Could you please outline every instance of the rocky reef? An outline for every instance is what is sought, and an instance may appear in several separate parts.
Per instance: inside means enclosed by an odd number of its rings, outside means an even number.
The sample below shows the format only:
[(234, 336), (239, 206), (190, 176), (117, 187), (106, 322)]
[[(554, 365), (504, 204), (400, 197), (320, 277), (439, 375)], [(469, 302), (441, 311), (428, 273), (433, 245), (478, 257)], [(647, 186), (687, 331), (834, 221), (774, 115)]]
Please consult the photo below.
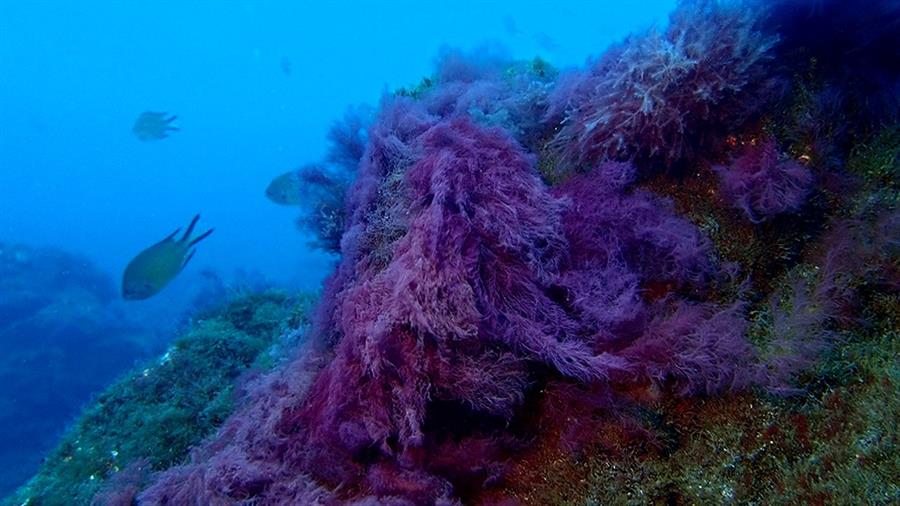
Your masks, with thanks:
[(301, 332), (284, 332), (288, 329), (303, 329), (314, 297), (307, 295), (290, 296), (276, 291), (242, 294), (226, 304), (198, 313), (184, 332), (158, 359), (144, 363), (117, 381), (93, 401), (45, 459), (39, 473), (7, 500), (7, 504), (90, 504), (96, 494), (100, 503), (116, 503), (153, 469), (161, 469), (182, 461), (188, 455), (189, 449), (218, 428), (231, 412), (243, 389), (257, 375), (278, 363), (284, 349), (297, 346)]
[(52, 248), (36, 248), (20, 244), (0, 243), (0, 339), (4, 352), (0, 358), (0, 399), (4, 400), (0, 414), (0, 489), (7, 493), (38, 469), (42, 456), (53, 446), (59, 435), (93, 393), (100, 391), (138, 359), (146, 359), (159, 351), (159, 342), (150, 331), (125, 316), (112, 280), (85, 258)]
[[(496, 51), (444, 52), (434, 74), (415, 87), (387, 95), (372, 115), (351, 112), (333, 128), (327, 165), (353, 182), (322, 192), (329, 214), (299, 219), (341, 258), (305, 326), (282, 315), (262, 335), (295, 337), (278, 346), (274, 366), (239, 382), (237, 402), (221, 408), (221, 390), (202, 388), (176, 408), (156, 399), (160, 386), (140, 372), (92, 406), (44, 469), (65, 484), (53, 466), (74, 456), (82, 437), (105, 419), (138, 417), (172, 423), (139, 444), (115, 433), (82, 466), (104, 465), (102, 478), (122, 469), (98, 489), (97, 504), (594, 504), (841, 503), (852, 497), (874, 504), (898, 502), (898, 319), (900, 312), (900, 147), (896, 57), (900, 8), (883, 0), (849, 12), (838, 2), (723, 2), (681, 1), (665, 30), (634, 34), (578, 70), (559, 72), (543, 61), (513, 61)], [(192, 370), (225, 386), (267, 346), (226, 316), (225, 323), (198, 324), (188, 337), (203, 345), (177, 358), (171, 350), (153, 370)], [(265, 297), (238, 302), (255, 322), (258, 310), (291, 306)], [(831, 62), (856, 52), (852, 74)], [(109, 459), (108, 449), (128, 448), (128, 458)], [(847, 18), (840, 28), (827, 20), (838, 10)]]

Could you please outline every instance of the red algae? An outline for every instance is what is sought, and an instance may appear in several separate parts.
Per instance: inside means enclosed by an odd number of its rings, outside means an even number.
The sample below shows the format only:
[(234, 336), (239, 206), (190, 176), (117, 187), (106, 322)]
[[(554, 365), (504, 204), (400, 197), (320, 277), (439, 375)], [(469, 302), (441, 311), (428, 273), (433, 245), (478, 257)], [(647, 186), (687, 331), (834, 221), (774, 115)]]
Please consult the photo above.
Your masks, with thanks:
[[(897, 344), (882, 299), (896, 296), (897, 231), (896, 188), (879, 189), (884, 209), (856, 206), (873, 189), (862, 180), (836, 199), (830, 181), (854, 179), (838, 163), (811, 167), (780, 153), (781, 136), (799, 123), (769, 110), (784, 99), (783, 80), (798, 79), (777, 65), (779, 35), (764, 11), (726, 2), (694, 1), (679, 4), (666, 31), (629, 37), (585, 69), (559, 78), (539, 66), (513, 62), (501, 52), (443, 53), (435, 76), (414, 91), (386, 97), (369, 122), (351, 115), (333, 129), (330, 159), (356, 178), (343, 195), (340, 234), (329, 228), (328, 244), (342, 256), (325, 288), (307, 344), (279, 369), (253, 382), (243, 404), (212, 438), (196, 447), (188, 463), (160, 472), (137, 497), (138, 503), (380, 504), (789, 503), (833, 502), (835, 483), (855, 494), (866, 480), (896, 470), (896, 436), (871, 411), (896, 420), (896, 359), (886, 358)], [(837, 346), (858, 358), (854, 367), (884, 381), (839, 382), (845, 363), (834, 355)], [(849, 305), (853, 296), (870, 297), (883, 306)], [(874, 494), (898, 495), (891, 478)], [(837, 143), (829, 152), (851, 156)], [(758, 141), (737, 150), (748, 135)]]

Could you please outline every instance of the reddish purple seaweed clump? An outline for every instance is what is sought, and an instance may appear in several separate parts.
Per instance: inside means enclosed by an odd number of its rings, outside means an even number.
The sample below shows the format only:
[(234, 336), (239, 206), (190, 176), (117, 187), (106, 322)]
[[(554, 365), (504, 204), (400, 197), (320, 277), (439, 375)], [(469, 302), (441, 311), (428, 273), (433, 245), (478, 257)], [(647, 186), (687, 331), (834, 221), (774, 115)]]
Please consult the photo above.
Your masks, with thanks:
[[(756, 31), (757, 16), (728, 4), (700, 0), (681, 4), (667, 32), (631, 39), (614, 48), (589, 71), (563, 80), (549, 97), (550, 77), (541, 71), (509, 72), (509, 62), (494, 52), (477, 64), (454, 52), (445, 53), (435, 80), (406, 96), (387, 98), (371, 124), (351, 115), (333, 129), (330, 161), (355, 175), (341, 210), (340, 233), (328, 234), (329, 244), (340, 249), (341, 263), (326, 284), (307, 346), (292, 359), (251, 386), (242, 406), (213, 438), (195, 450), (189, 463), (163, 472), (138, 497), (140, 504), (310, 504), (459, 504), (502, 479), (509, 461), (542, 430), (528, 411), (561, 391), (566, 412), (611, 413), (645, 393), (675, 397), (719, 394), (757, 384), (776, 390), (806, 364), (794, 356), (820, 349), (819, 319), (806, 323), (799, 314), (786, 325), (808, 336), (801, 347), (764, 361), (746, 338), (745, 302), (722, 294), (740, 292), (733, 267), (720, 262), (709, 239), (666, 198), (635, 187), (635, 166), (623, 159), (661, 160), (670, 165), (710, 148), (714, 140), (755, 113), (770, 74), (761, 67), (776, 39)], [(720, 168), (724, 193), (754, 221), (799, 208), (812, 190), (813, 178), (806, 166), (779, 160), (774, 141), (750, 149), (729, 168)], [(551, 134), (562, 155), (584, 171), (551, 188), (539, 178), (534, 154)], [(593, 427), (570, 416), (562, 433), (573, 443), (589, 438)], [(562, 128), (552, 135), (550, 124), (559, 120)]]
[(725, 198), (738, 208), (744, 211), (750, 220), (757, 223), (777, 214), (798, 210), (805, 202), (812, 189), (814, 181), (813, 175), (807, 167), (793, 160), (780, 160), (777, 144), (774, 139), (766, 139), (755, 145), (750, 146), (729, 166), (715, 167), (720, 176), (720, 185)]
[(715, 148), (729, 129), (738, 127), (754, 116), (779, 87), (766, 63), (772, 56), (771, 50), (778, 38), (758, 31), (759, 9), (749, 9), (737, 2), (720, 2), (713, 0), (682, 1), (671, 16), (668, 28), (663, 32), (653, 30), (641, 35), (631, 36), (605, 53), (586, 70), (578, 70), (563, 76), (549, 99), (548, 119), (559, 121), (561, 128), (552, 143), (568, 163), (582, 170), (604, 160), (650, 159), (671, 166)]
[(548, 374), (560, 380), (583, 385), (652, 384), (675, 395), (710, 394), (745, 386), (755, 374), (753, 355), (743, 336), (740, 309), (696, 301), (648, 300), (642, 293), (650, 284), (700, 293), (719, 273), (707, 240), (688, 222), (675, 215), (668, 201), (629, 187), (634, 171), (629, 164), (609, 163), (552, 191), (536, 176), (535, 161), (503, 130), (477, 126), (463, 114), (440, 120), (409, 99), (387, 101), (371, 133), (358, 178), (348, 198), (350, 222), (342, 242), (343, 260), (327, 289), (314, 336), (323, 349), (304, 354), (255, 386), (244, 408), (228, 421), (217, 437), (196, 451), (192, 463), (165, 472), (140, 497), (142, 504), (172, 504), (190, 496), (208, 503), (253, 500), (275, 505), (317, 500), (374, 498), (397, 505), (450, 502), (499, 478), (516, 442), (507, 428), (532, 390)]

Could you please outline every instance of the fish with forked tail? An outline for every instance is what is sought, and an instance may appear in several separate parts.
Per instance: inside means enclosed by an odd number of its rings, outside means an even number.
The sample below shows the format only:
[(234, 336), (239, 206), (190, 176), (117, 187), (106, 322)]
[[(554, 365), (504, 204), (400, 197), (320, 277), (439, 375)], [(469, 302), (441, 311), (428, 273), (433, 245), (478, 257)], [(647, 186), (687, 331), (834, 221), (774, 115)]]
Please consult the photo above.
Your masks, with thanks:
[(139, 140), (144, 141), (160, 140), (169, 137), (169, 132), (178, 131), (178, 127), (172, 124), (178, 117), (174, 115), (170, 116), (164, 112), (144, 111), (138, 118), (133, 126), (132, 130)]
[(196, 215), (180, 239), (174, 239), (181, 229), (177, 229), (164, 239), (139, 253), (127, 266), (123, 275), (122, 290), (123, 298), (127, 300), (141, 300), (153, 296), (178, 275), (197, 251), (192, 247), (210, 235), (214, 229), (210, 229), (195, 238), (190, 237), (200, 216)]

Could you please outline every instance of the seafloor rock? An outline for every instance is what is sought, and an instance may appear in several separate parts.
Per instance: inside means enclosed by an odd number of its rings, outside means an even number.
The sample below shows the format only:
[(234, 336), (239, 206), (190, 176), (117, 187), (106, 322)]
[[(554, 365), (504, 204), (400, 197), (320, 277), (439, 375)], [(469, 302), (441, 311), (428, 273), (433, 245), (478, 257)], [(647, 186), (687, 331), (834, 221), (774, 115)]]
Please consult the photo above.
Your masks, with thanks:
[(64, 428), (93, 393), (101, 390), (136, 359), (152, 352), (152, 335), (128, 323), (115, 303), (116, 291), (111, 279), (83, 258), (52, 249), (37, 249), (22, 245), (0, 243), (0, 344), (4, 351), (0, 360), (0, 397), (4, 404), (0, 412), (0, 491), (10, 491), (38, 468), (42, 455), (50, 449)]
[[(297, 332), (282, 337), (286, 329), (304, 328), (309, 305), (315, 300), (307, 295), (293, 297), (277, 292), (246, 293), (220, 307), (200, 312), (185, 331), (158, 360), (143, 364), (108, 388), (91, 403), (48, 455), (36, 476), (7, 500), (9, 504), (89, 504), (97, 491), (103, 491), (101, 503), (116, 503), (115, 498), (133, 494), (151, 469), (160, 469), (182, 461), (191, 447), (218, 427), (233, 409), (235, 399), (240, 397), (239, 377), (245, 382), (277, 362), (284, 346), (296, 346)], [(109, 477), (118, 473), (118, 477), (104, 488)]]

